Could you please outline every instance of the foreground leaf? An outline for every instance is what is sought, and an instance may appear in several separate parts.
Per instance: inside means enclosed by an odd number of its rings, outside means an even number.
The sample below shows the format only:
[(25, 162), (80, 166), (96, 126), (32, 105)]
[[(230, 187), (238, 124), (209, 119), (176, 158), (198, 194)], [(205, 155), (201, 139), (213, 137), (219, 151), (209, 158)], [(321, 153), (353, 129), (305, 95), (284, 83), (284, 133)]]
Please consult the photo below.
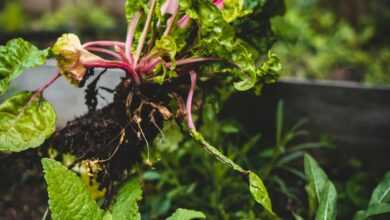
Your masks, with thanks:
[(101, 210), (88, 192), (85, 186), (77, 175), (55, 160), (44, 158), (42, 161), (45, 177), (47, 184), (49, 199), (49, 205), (51, 212), (52, 220), (101, 220), (103, 217), (103, 211)]
[(39, 147), (55, 130), (56, 120), (56, 114), (52, 105), (45, 101), (42, 97), (38, 97), (31, 99), (33, 93), (27, 92), (22, 92), (10, 98), (0, 105), (0, 151), (4, 151), (19, 152), (27, 149)]
[(321, 199), (319, 202), (319, 207), (316, 216), (316, 220), (334, 220), (336, 219), (337, 201), (337, 192), (333, 184), (329, 180), (324, 187), (324, 188), (321, 194)]
[(115, 199), (112, 209), (112, 219), (117, 220), (136, 220), (141, 219), (137, 203), (142, 197), (142, 192), (140, 184), (138, 179), (134, 179), (127, 182), (119, 191)]
[(262, 205), (267, 211), (268, 212), (274, 216), (276, 216), (273, 211), (272, 209), (272, 205), (270, 197), (264, 184), (260, 177), (258, 177), (255, 173), (251, 172), (249, 174), (249, 188), (252, 195), (256, 202)]
[(204, 214), (204, 213), (198, 211), (185, 209), (179, 208), (169, 217), (165, 220), (184, 220), (201, 219), (206, 219), (206, 217)]
[(328, 178), (324, 171), (320, 168), (318, 164), (310, 155), (306, 154), (305, 153), (304, 160), (304, 164), (305, 174), (308, 180), (309, 186), (316, 196), (318, 201), (321, 201), (321, 193), (325, 186), (328, 181)]
[(30, 43), (22, 39), (18, 38), (10, 41), (5, 45), (0, 47), (0, 95), (4, 93), (8, 88), (11, 81), (19, 76), (25, 69), (35, 67), (44, 64), (48, 55), (48, 50), (40, 50)]

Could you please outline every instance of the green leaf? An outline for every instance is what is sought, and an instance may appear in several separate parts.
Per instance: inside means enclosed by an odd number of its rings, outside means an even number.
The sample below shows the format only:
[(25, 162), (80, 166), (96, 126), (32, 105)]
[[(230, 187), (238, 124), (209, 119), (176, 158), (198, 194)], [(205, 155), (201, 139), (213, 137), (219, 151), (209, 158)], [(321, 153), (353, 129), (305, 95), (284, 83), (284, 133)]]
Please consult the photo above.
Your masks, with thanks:
[(32, 99), (32, 93), (28, 92), (22, 92), (10, 98), (0, 105), (0, 151), (4, 151), (19, 152), (27, 149), (39, 147), (55, 130), (56, 120), (56, 114), (51, 104), (44, 100), (42, 96), (38, 96)]
[(329, 180), (324, 187), (323, 191), (321, 193), (321, 199), (319, 203), (319, 207), (317, 212), (316, 215), (316, 220), (334, 220), (336, 219), (337, 201), (337, 192), (333, 184)]
[(137, 11), (141, 11), (146, 12), (148, 11), (148, 1), (146, 0), (127, 0), (125, 6), (125, 11), (126, 17), (128, 21), (132, 21), (131, 20), (133, 16)]
[[(199, 28), (198, 40), (193, 49), (193, 53), (198, 56), (217, 57), (223, 59), (226, 65), (217, 65), (213, 64), (214, 71), (219, 72), (228, 72), (235, 78), (240, 80), (234, 84), (234, 85), (237, 90), (242, 91), (251, 89), (260, 81), (270, 81), (269, 79), (274, 78), (274, 72), (269, 73), (268, 71), (273, 71), (278, 69), (276, 63), (275, 55), (271, 56), (272, 60), (263, 65), (259, 62), (261, 57), (254, 47), (238, 37), (233, 26), (226, 22), (220, 10), (208, 1), (201, 1), (193, 1), (193, 5), (188, 6), (187, 14), (193, 19), (195, 20)], [(209, 64), (202, 68), (208, 68)]]
[(250, 172), (249, 175), (249, 189), (252, 195), (256, 202), (263, 206), (271, 215), (276, 216), (273, 211), (272, 208), (272, 204), (267, 190), (263, 182), (259, 176), (252, 172)]
[(181, 131), (180, 132), (180, 128), (175, 121), (165, 121), (163, 125), (163, 128), (161, 134), (156, 137), (154, 141), (154, 144), (160, 151), (165, 152), (173, 152), (178, 149), (180, 143), (183, 139), (183, 135)]
[(206, 219), (206, 217), (204, 214), (204, 213), (198, 211), (185, 209), (181, 208), (179, 208), (169, 217), (165, 220), (184, 220), (201, 219)]
[(8, 89), (10, 82), (19, 76), (25, 69), (35, 67), (44, 64), (48, 55), (48, 50), (40, 50), (30, 43), (22, 39), (19, 38), (8, 41), (6, 45), (0, 47), (0, 95), (4, 93)]
[(249, 172), (245, 170), (244, 169), (229, 158), (227, 157), (216, 148), (207, 142), (203, 136), (203, 135), (196, 131), (192, 130), (191, 133), (191, 134), (195, 141), (196, 141), (209, 153), (221, 162), (237, 171), (241, 173), (247, 174)]
[(390, 175), (385, 175), (384, 179), (382, 181), (374, 190), (371, 196), (370, 202), (367, 210), (362, 210), (357, 212), (354, 218), (354, 220), (361, 220), (368, 219), (368, 217), (387, 213), (390, 213)]
[(163, 36), (162, 38), (156, 41), (154, 49), (152, 50), (152, 54), (156, 54), (158, 56), (169, 56), (169, 57), (171, 60), (171, 62), (175, 62), (175, 58), (176, 54), (178, 51), (178, 49), (174, 38), (170, 36)]
[(371, 196), (370, 203), (369, 201), (369, 206), (376, 204), (386, 203), (390, 203), (390, 177), (388, 176), (382, 180), (382, 181), (374, 190)]
[(112, 219), (117, 220), (137, 220), (141, 219), (141, 215), (140, 215), (137, 202), (142, 199), (142, 192), (140, 184), (138, 179), (133, 179), (124, 184), (119, 191), (115, 199), (114, 203), (112, 207)]
[(308, 180), (308, 183), (311, 191), (315, 192), (316, 197), (317, 201), (321, 201), (321, 193), (328, 181), (328, 178), (324, 171), (320, 168), (318, 164), (310, 155), (306, 154), (305, 153), (304, 160), (304, 164), (305, 174)]
[(92, 198), (83, 182), (81, 180), (77, 175), (55, 160), (44, 158), (42, 161), (44, 172), (44, 176), (47, 184), (49, 199), (49, 205), (51, 212), (51, 216), (53, 220), (101, 220), (103, 217), (103, 212)]
[(260, 5), (262, 6), (265, 4), (266, 0), (225, 0), (224, 2), (224, 6), (222, 11), (224, 19), (228, 22), (231, 22), (241, 17), (243, 17), (252, 13), (254, 8)]
[(386, 203), (388, 204), (378, 204), (370, 205), (367, 210), (366, 213), (367, 217), (375, 216), (376, 215), (380, 215), (388, 213), (390, 213), (390, 203)]

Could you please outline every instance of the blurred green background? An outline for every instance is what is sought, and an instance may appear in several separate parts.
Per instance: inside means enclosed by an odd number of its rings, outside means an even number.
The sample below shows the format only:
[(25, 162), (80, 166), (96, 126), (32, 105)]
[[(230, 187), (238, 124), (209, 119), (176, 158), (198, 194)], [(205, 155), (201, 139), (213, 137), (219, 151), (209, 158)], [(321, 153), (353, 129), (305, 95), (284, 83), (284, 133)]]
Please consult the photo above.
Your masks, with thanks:
[[(274, 32), (278, 40), (274, 47), (275, 52), (279, 54), (284, 65), (283, 77), (297, 77), (303, 79), (322, 79), (354, 81), (377, 85), (386, 85), (390, 83), (390, 48), (388, 34), (390, 30), (390, 0), (346, 0), (342, 1), (332, 0), (286, 0), (286, 12), (284, 16), (274, 18), (272, 22)], [(107, 0), (2, 0), (0, 4), (0, 42), (4, 43), (7, 39), (23, 34), (22, 36), (33, 41), (40, 41), (35, 43), (46, 46), (56, 38), (61, 32), (74, 32), (84, 35), (84, 39), (98, 38), (108, 38), (121, 39), (125, 31), (126, 24), (123, 15), (123, 8), (124, 0), (113, 1)]]

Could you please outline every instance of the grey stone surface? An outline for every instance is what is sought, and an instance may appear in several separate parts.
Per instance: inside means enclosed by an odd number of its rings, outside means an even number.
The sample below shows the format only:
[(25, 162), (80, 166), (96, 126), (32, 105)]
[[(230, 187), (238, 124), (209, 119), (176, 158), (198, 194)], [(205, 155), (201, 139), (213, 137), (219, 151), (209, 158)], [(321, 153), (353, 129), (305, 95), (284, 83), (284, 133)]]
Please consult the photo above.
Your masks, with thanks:
[[(44, 97), (54, 105), (58, 116), (57, 120), (58, 122), (58, 127), (63, 127), (66, 123), (66, 122), (87, 112), (87, 108), (85, 104), (84, 95), (85, 88), (77, 88), (69, 83), (61, 76), (52, 86), (48, 88), (44, 94)], [(53, 61), (49, 61), (47, 65), (29, 70), (27, 71), (13, 82), (9, 91), (4, 95), (3, 99), (19, 91), (27, 90), (31, 91), (35, 90), (41, 86), (52, 77), (55, 75), (56, 71), (55, 65)], [(110, 88), (114, 88), (119, 82), (121, 76), (124, 76), (124, 73), (118, 70), (114, 70), (106, 72), (99, 82), (98, 86), (104, 86)], [(105, 91), (100, 91), (99, 94), (101, 94), (106, 100), (99, 98), (99, 107), (103, 106), (112, 100), (112, 95)]]

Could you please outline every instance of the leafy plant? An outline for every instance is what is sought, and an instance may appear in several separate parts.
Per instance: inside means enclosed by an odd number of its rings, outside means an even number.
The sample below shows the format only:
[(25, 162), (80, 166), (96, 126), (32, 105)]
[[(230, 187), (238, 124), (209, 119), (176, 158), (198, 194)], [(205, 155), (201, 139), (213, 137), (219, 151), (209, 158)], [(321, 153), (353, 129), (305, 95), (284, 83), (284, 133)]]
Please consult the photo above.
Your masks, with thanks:
[[(130, 180), (125, 183), (119, 190), (117, 195), (112, 204), (110, 209), (105, 211), (99, 208), (99, 207), (88, 192), (84, 184), (78, 176), (73, 172), (69, 170), (60, 163), (51, 159), (44, 158), (42, 161), (46, 181), (48, 185), (49, 201), (50, 209), (52, 213), (51, 216), (53, 220), (62, 219), (76, 220), (79, 219), (103, 220), (114, 219), (118, 220), (141, 219), (137, 203), (142, 197), (142, 191), (138, 179)], [(177, 219), (186, 220), (205, 218), (203, 213), (196, 211), (184, 209), (178, 209), (168, 220), (173, 220)]]
[(387, 213), (390, 213), (390, 173), (387, 173), (382, 181), (374, 190), (371, 196), (367, 210), (362, 210), (357, 212), (354, 218), (354, 220), (358, 220), (369, 219), (372, 217)]
[[(261, 54), (257, 47), (242, 37), (236, 30), (239, 21), (261, 14), (265, 7), (278, 6), (274, 3), (261, 1), (245, 4), (241, 2), (190, 0), (183, 1), (167, 0), (134, 1), (128, 0), (126, 4), (126, 13), (129, 23), (126, 41), (96, 41), (81, 43), (76, 34), (63, 34), (50, 49), (39, 50), (31, 44), (21, 39), (12, 40), (0, 48), (0, 82), (2, 94), (6, 92), (10, 83), (26, 69), (42, 65), (51, 54), (57, 61), (58, 71), (52, 79), (34, 92), (25, 92), (12, 96), (1, 105), (0, 136), (0, 150), (7, 152), (17, 152), (41, 146), (55, 131), (55, 114), (53, 108), (43, 97), (45, 90), (62, 76), (75, 86), (82, 87), (96, 68), (124, 70), (126, 76), (115, 90), (117, 97), (113, 102), (119, 106), (124, 104), (124, 109), (116, 108), (127, 121), (125, 126), (121, 128), (118, 148), (129, 141), (129, 137), (134, 137), (132, 141), (142, 143), (149, 154), (148, 138), (143, 130), (159, 130), (159, 125), (164, 121), (186, 119), (187, 125), (185, 129), (190, 136), (212, 156), (239, 173), (248, 181), (250, 191), (254, 198), (274, 218), (278, 218), (273, 211), (270, 198), (263, 182), (255, 173), (242, 167), (220, 152), (218, 148), (211, 145), (196, 128), (192, 115), (194, 93), (199, 80), (202, 84), (213, 81), (220, 83), (220, 87), (240, 91), (254, 89), (258, 91), (264, 83), (275, 82), (280, 66), (278, 58), (271, 52)], [(141, 195), (135, 183), (120, 189), (110, 214), (105, 213), (88, 193), (86, 188), (77, 176), (55, 161), (44, 159), (43, 164), (49, 195), (49, 203), (53, 219), (140, 219), (139, 215), (134, 204)], [(78, 171), (83, 175), (94, 175), (116, 154), (115, 150), (109, 159), (94, 159), (95, 155), (80, 162), (90, 164), (87, 171)], [(179, 210), (171, 219), (182, 218), (203, 217), (202, 213)], [(182, 82), (188, 78), (190, 82), (185, 104), (181, 102), (183, 90), (187, 84)], [(152, 88), (164, 89), (169, 98), (153, 92)], [(262, 46), (262, 51), (268, 51), (270, 44)], [(272, 13), (264, 17), (264, 22), (268, 22)], [(149, 127), (145, 128), (143, 121), (150, 121)], [(132, 104), (134, 99), (139, 103), (135, 108)], [(74, 168), (79, 161), (72, 159)], [(91, 106), (92, 113), (97, 107)], [(128, 194), (122, 197), (121, 192)], [(148, 111), (143, 107), (148, 105)], [(177, 112), (176, 118), (172, 112)], [(234, 14), (229, 13), (234, 9)]]

